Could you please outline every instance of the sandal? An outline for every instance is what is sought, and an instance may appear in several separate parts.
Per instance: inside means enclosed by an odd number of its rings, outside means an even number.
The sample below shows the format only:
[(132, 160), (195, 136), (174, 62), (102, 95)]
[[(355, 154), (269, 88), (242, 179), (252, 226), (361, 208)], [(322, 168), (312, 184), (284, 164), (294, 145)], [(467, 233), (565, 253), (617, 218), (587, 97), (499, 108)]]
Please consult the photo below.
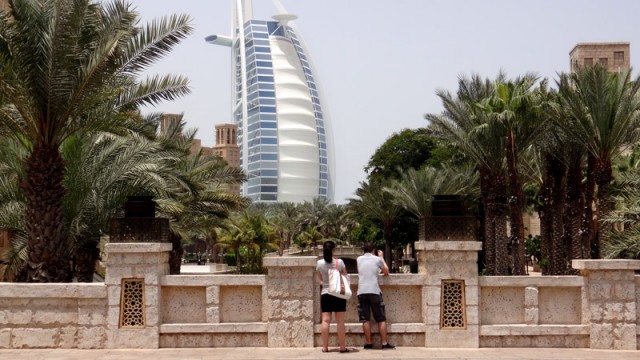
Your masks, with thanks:
[(350, 349), (346, 348), (344, 349), (339, 349), (340, 354), (341, 353), (345, 353), (350, 352)]
[(322, 348), (322, 352), (329, 352), (328, 348)]

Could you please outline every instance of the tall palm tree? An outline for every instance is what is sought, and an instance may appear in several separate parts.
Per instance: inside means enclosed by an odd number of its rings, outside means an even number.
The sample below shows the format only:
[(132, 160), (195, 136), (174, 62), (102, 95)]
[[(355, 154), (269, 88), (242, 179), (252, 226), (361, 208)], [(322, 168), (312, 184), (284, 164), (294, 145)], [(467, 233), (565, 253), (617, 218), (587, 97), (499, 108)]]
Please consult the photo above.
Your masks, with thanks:
[(69, 281), (71, 277), (68, 265), (69, 255), (63, 223), (64, 176), (65, 166), (60, 151), (61, 143), (78, 132), (105, 130), (113, 131), (137, 106), (175, 98), (188, 92), (186, 79), (174, 76), (156, 76), (143, 81), (137, 79), (149, 66), (166, 54), (192, 30), (187, 16), (174, 16), (156, 21), (145, 27), (138, 27), (138, 16), (131, 5), (117, 0), (112, 3), (98, 2), (87, 0), (60, 0), (56, 1), (12, 0), (9, 4), (9, 11), (0, 11), (0, 125), (16, 136), (30, 152), (26, 160), (26, 171), (21, 183), (26, 199), (25, 219), (29, 257), (26, 280), (34, 282)]
[(603, 220), (612, 209), (613, 205), (610, 196), (610, 184), (613, 179), (612, 170), (612, 161), (624, 148), (633, 144), (638, 140), (640, 132), (640, 77), (632, 81), (630, 72), (609, 73), (606, 68), (598, 64), (592, 67), (579, 68), (574, 74), (562, 74), (557, 82), (559, 90), (559, 102), (561, 107), (565, 109), (567, 121), (557, 123), (562, 128), (586, 148), (590, 159), (587, 173), (592, 174), (597, 190), (597, 206), (596, 210), (598, 222), (593, 245), (595, 258), (599, 257), (600, 241), (607, 234), (609, 227)]
[(527, 74), (514, 80), (505, 81), (500, 80), (495, 83), (495, 94), (482, 100), (477, 106), (487, 113), (491, 126), (498, 126), (504, 131), (505, 137), (504, 143), (510, 194), (509, 200), (510, 210), (510, 232), (509, 241), (511, 245), (513, 261), (512, 274), (517, 275), (525, 275), (524, 232), (524, 224), (522, 215), (525, 207), (525, 198), (519, 172), (518, 160), (520, 152), (532, 143), (539, 134), (543, 124), (540, 117), (534, 116), (535, 98), (533, 88), (538, 78), (535, 74)]
[(505, 80), (504, 74), (499, 74), (495, 80), (483, 79), (476, 75), (470, 78), (461, 77), (458, 82), (458, 90), (455, 95), (443, 89), (437, 92), (445, 109), (442, 114), (429, 114), (425, 115), (435, 136), (450, 142), (476, 164), (480, 179), (479, 180), (484, 216), (483, 222), (484, 236), (485, 266), (489, 275), (507, 275), (509, 262), (508, 257), (506, 225), (507, 201), (505, 170), (505, 140), (504, 133), (498, 126), (490, 126), (491, 122), (487, 114), (478, 104), (483, 100), (489, 98), (495, 94), (495, 83)]
[[(101, 235), (108, 232), (110, 219), (120, 213), (127, 195), (144, 191), (163, 193), (169, 184), (181, 175), (175, 168), (180, 156), (174, 151), (166, 150), (157, 142), (148, 139), (135, 132), (124, 136), (104, 133), (80, 134), (68, 138), (61, 147), (61, 155), (65, 162), (65, 172), (64, 185), (66, 189), (63, 206), (65, 216), (63, 225), (67, 235), (65, 247), (74, 258), (77, 281), (92, 281), (97, 255), (97, 243)], [(25, 200), (16, 180), (24, 168), (23, 163), (18, 161), (19, 166), (12, 168), (12, 163), (0, 155), (0, 191), (4, 193), (0, 198), (0, 205), (7, 211), (6, 216), (0, 217), (0, 225), (11, 230), (15, 236), (25, 233), (24, 214)], [(11, 146), (12, 141), (5, 141), (0, 148), (0, 154), (13, 153), (19, 161), (28, 155), (24, 147)], [(23, 257), (7, 259), (15, 265), (12, 270), (17, 273), (27, 259)], [(24, 254), (18, 251), (23, 242), (18, 241), (14, 243), (15, 251), (11, 255), (15, 256)], [(19, 218), (20, 222), (14, 222), (12, 218)], [(17, 196), (8, 196), (14, 192)]]

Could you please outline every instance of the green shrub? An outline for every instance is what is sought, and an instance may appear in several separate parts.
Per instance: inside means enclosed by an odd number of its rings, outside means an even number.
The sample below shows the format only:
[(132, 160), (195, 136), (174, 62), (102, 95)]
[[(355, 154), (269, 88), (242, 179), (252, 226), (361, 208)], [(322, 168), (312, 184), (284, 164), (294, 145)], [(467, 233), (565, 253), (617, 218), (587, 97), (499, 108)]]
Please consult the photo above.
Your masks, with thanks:
[(236, 266), (237, 262), (236, 261), (236, 257), (235, 253), (226, 253), (224, 257), (224, 262), (229, 266)]

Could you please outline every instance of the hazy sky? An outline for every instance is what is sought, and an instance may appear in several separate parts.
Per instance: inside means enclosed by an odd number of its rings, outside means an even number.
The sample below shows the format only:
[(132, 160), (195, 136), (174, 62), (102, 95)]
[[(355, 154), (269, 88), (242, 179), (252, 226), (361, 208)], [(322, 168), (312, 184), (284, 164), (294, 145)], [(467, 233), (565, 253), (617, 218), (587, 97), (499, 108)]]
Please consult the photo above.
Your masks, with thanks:
[[(354, 196), (354, 192), (366, 177), (363, 169), (373, 153), (390, 136), (406, 128), (425, 127), (424, 113), (441, 112), (442, 107), (434, 92), (438, 89), (456, 90), (458, 76), (477, 73), (485, 77), (494, 77), (502, 68), (511, 77), (528, 72), (534, 72), (553, 81), (558, 73), (569, 71), (569, 52), (578, 42), (631, 42), (631, 65), (636, 67), (640, 59), (640, 31), (637, 18), (640, 13), (640, 1), (630, 0), (487, 0), (483, 1), (441, 0), (281, 0), (287, 11), (299, 17), (295, 22), (313, 60), (325, 96), (321, 101), (332, 122), (336, 164), (335, 202), (342, 203)], [(157, 106), (156, 111), (183, 113), (189, 127), (196, 128), (204, 146), (215, 145), (214, 124), (230, 122), (230, 48), (206, 44), (204, 37), (212, 34), (231, 35), (231, 0), (131, 0), (144, 21), (174, 13), (186, 13), (192, 17), (195, 31), (165, 59), (153, 67), (152, 73), (176, 73), (190, 77), (192, 94), (182, 99)], [(266, 20), (277, 12), (270, 0), (254, 0), (254, 18)]]

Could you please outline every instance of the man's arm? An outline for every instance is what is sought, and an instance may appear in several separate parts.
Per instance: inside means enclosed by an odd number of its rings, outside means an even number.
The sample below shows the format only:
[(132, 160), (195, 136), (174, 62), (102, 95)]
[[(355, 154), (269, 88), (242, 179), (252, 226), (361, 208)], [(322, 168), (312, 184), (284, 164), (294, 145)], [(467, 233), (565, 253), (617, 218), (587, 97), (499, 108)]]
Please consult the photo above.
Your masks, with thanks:
[(377, 250), (379, 258), (382, 260), (383, 266), (381, 269), (382, 273), (382, 274), (386, 276), (389, 275), (389, 269), (384, 259), (384, 255), (382, 250)]

